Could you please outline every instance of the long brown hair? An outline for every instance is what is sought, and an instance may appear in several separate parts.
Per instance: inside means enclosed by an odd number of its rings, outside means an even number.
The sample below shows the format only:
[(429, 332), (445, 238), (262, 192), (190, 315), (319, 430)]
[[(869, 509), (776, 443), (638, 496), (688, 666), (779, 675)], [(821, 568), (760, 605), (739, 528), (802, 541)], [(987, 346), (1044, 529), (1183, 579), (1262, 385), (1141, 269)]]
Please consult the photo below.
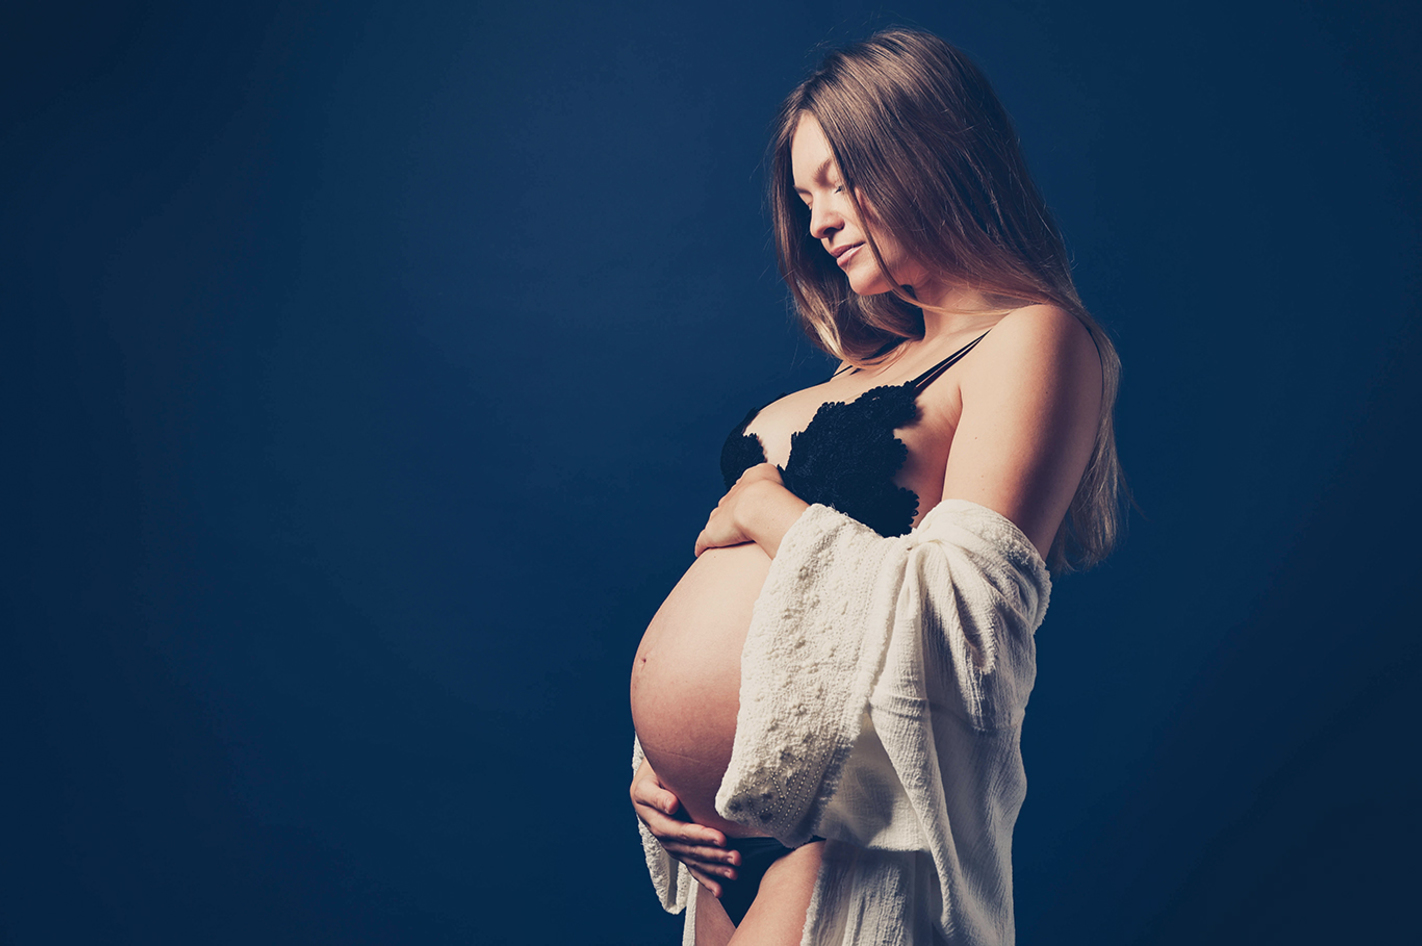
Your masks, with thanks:
[[(923, 311), (905, 289), (873, 296), (856, 295), (838, 266), (809, 233), (809, 211), (794, 191), (790, 145), (802, 114), (812, 115), (823, 130), (859, 219), (866, 220), (862, 198), (870, 198), (874, 228), (888, 233), (938, 279), (1016, 302), (1013, 306), (1048, 302), (1070, 312), (1084, 324), (1095, 342), (1103, 368), (1102, 410), (1092, 455), (1047, 559), (1054, 572), (1090, 567), (1108, 555), (1121, 528), (1124, 487), (1114, 442), (1112, 411), (1119, 383), (1120, 363), (1110, 339), (1082, 304), (1074, 286), (1062, 239), (1027, 169), (1012, 123), (983, 73), (961, 51), (926, 31), (894, 28), (830, 53), (816, 70), (789, 94), (780, 111), (770, 157), (769, 198), (779, 264), (809, 339), (831, 355), (861, 364), (899, 341), (923, 337)], [(866, 239), (881, 269), (885, 267), (871, 229), (865, 226)]]

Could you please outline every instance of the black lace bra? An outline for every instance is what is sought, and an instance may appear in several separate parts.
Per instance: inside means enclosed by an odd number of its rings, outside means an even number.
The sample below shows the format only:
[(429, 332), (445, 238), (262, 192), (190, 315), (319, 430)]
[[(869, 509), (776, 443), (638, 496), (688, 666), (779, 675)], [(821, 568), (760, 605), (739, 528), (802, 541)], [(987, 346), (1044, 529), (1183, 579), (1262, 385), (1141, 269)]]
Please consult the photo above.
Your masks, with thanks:
[[(791, 452), (780, 474), (787, 489), (806, 502), (825, 504), (862, 522), (886, 537), (908, 534), (918, 510), (918, 494), (892, 482), (907, 457), (907, 447), (893, 432), (914, 422), (919, 417), (918, 394), (979, 343), (986, 332), (916, 378), (899, 385), (874, 387), (850, 402), (828, 402), (820, 406), (806, 428), (791, 436)], [(728, 437), (721, 452), (721, 471), (728, 491), (748, 468), (767, 461), (760, 438), (744, 431), (766, 405), (751, 410)]]

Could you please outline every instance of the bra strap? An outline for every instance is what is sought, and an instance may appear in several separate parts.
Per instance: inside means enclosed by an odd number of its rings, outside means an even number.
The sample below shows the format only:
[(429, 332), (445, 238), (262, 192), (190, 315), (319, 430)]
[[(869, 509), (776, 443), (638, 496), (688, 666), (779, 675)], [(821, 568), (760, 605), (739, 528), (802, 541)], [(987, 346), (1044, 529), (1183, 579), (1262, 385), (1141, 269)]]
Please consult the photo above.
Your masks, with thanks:
[(926, 371), (910, 383), (916, 392), (921, 391), (935, 380), (954, 364), (966, 355), (986, 336), (987, 332), (984, 333)]

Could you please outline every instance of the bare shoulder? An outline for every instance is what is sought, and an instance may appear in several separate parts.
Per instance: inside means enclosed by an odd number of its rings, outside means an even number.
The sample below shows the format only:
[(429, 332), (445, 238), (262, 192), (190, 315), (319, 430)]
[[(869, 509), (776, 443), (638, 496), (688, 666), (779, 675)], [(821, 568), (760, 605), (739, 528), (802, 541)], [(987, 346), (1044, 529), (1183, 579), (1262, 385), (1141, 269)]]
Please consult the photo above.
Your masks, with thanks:
[(1039, 304), (1017, 309), (1004, 316), (992, 329), (978, 347), (976, 362), (992, 362), (997, 369), (1014, 365), (1065, 373), (1072, 376), (1082, 373), (1099, 377), (1101, 368), (1100, 358), (1090, 332), (1080, 320), (1062, 308), (1053, 305)]
[(1099, 424), (1102, 401), (1102, 363), (1089, 329), (1071, 313), (1051, 305), (1032, 305), (1004, 315), (965, 361), (960, 383), (962, 410), (949, 452), (943, 496), (970, 500), (995, 510), (1016, 523), (1045, 556), (1066, 513), (1090, 457)]

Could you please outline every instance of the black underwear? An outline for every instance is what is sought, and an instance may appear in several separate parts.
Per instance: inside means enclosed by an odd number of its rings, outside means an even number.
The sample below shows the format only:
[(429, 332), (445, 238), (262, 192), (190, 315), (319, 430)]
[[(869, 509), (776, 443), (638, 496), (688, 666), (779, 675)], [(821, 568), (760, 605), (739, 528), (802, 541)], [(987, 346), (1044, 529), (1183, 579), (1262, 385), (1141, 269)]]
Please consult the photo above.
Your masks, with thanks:
[[(736, 869), (739, 877), (735, 880), (720, 879), (722, 894), (719, 901), (734, 924), (739, 926), (754, 901), (765, 873), (773, 863), (793, 851), (772, 837), (747, 837), (743, 838), (727, 838), (727, 849), (739, 851), (742, 855), (742, 862)], [(811, 843), (825, 840), (819, 837), (813, 837)]]

